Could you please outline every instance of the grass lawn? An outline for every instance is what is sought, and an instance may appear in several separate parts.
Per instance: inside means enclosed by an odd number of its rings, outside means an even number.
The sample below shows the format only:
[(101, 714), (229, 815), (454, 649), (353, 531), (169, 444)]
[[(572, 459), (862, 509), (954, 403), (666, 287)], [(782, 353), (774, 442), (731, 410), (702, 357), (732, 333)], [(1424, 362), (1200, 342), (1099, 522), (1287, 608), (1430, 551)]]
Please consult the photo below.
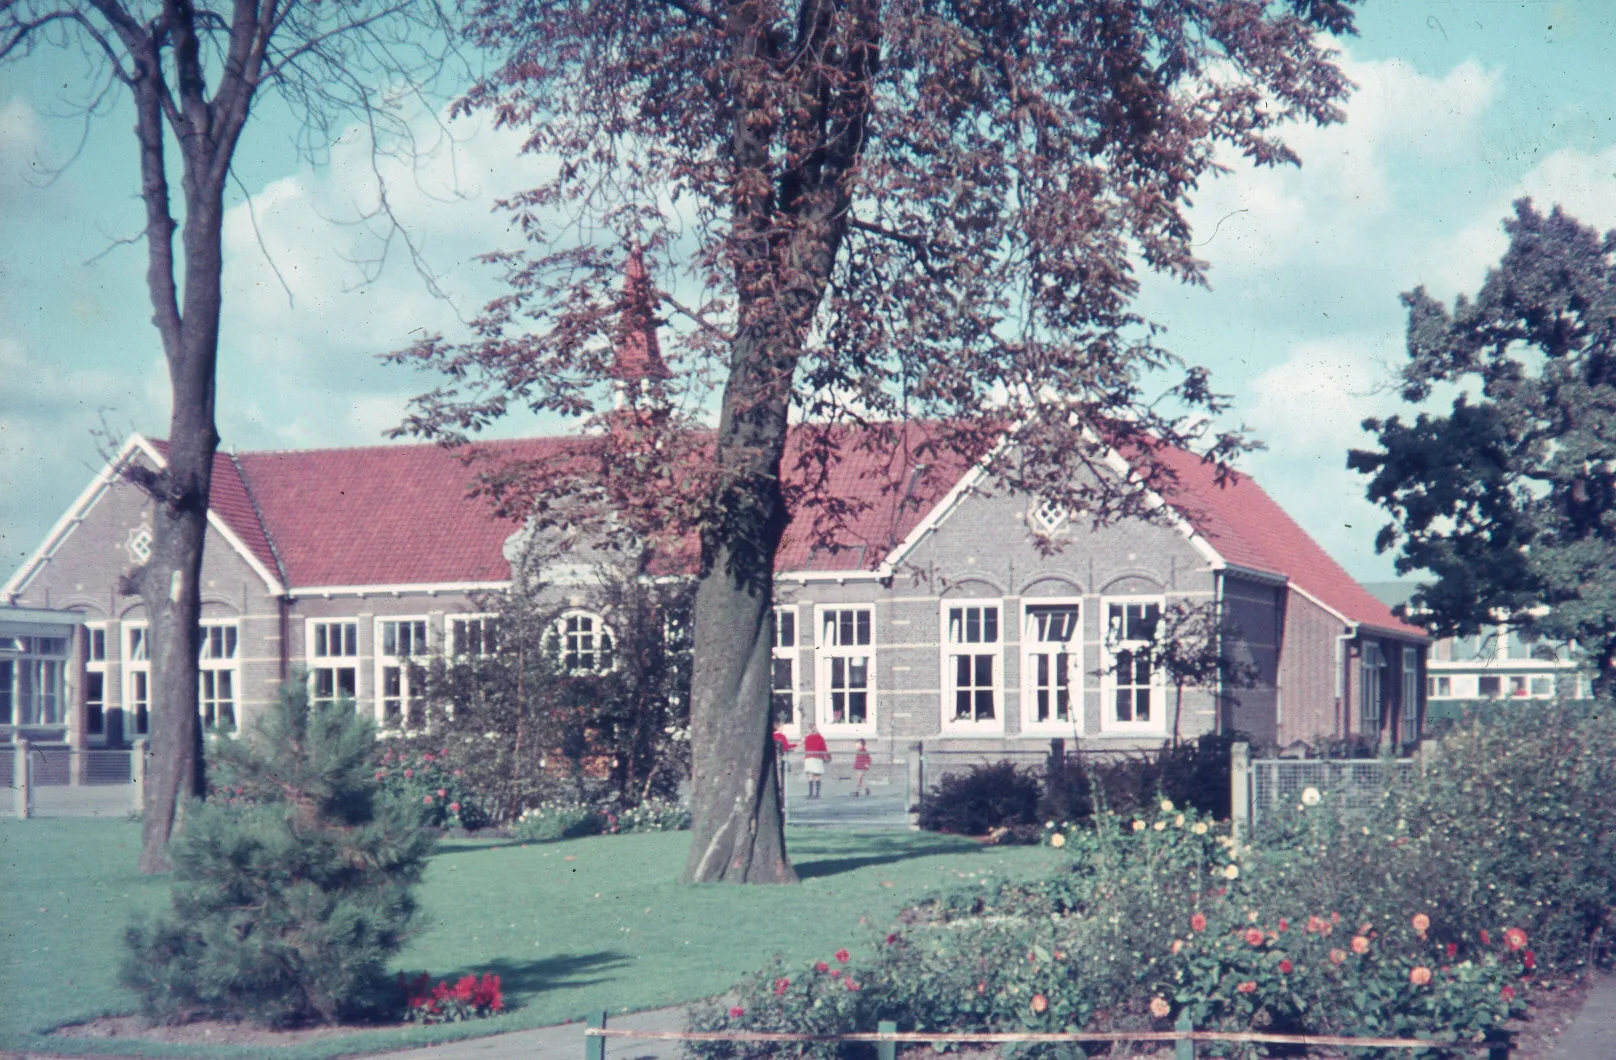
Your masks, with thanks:
[[(920, 833), (865, 833), (791, 829), (787, 843), (803, 883), (797, 887), (686, 886), (676, 882), (688, 848), (688, 833), (626, 835), (522, 846), (500, 841), (447, 841), (438, 848), (422, 888), (419, 933), (399, 959), (399, 968), (443, 978), (490, 971), (501, 975), (511, 1012), (497, 1019), (442, 1028), (381, 1031), (287, 1049), (286, 1057), (316, 1057), (557, 1023), (596, 1010), (627, 1011), (687, 1001), (718, 993), (777, 952), (796, 962), (869, 946), (902, 907), (939, 890), (980, 885), (985, 878), (1036, 876), (1061, 862), (1048, 848), (984, 848), (966, 840)], [(167, 881), (137, 876), (138, 824), (70, 818), (0, 824), (0, 1048), (89, 1053), (98, 1043), (44, 1038), (40, 1034), (64, 1023), (135, 1009), (133, 998), (116, 984), (121, 932), (132, 910), (160, 908), (167, 901)], [(124, 1055), (227, 1056), (230, 1052), (118, 1041), (100, 1047)]]

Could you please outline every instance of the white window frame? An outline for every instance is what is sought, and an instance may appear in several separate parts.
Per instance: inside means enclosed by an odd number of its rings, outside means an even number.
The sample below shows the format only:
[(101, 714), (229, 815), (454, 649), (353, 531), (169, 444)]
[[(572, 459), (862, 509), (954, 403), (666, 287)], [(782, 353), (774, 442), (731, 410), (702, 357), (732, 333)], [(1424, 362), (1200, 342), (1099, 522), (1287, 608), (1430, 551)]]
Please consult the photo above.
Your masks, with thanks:
[[(1003, 598), (951, 598), (940, 601), (941, 724), (943, 732), (964, 733), (998, 733), (1004, 729), (1004, 679), (1005, 609)], [(959, 715), (959, 695), (969, 689), (971, 712), (966, 718)], [(959, 680), (959, 662), (968, 658), (969, 683), (962, 686)], [(978, 715), (979, 703), (985, 693), (991, 712), (985, 719)], [(968, 640), (972, 613), (976, 611), (977, 639)], [(981, 681), (980, 666), (985, 659), (991, 670), (985, 683)], [(952, 612), (960, 612), (961, 620), (956, 628)], [(985, 637), (991, 616), (992, 639)]]
[(1103, 675), (1101, 681), (1101, 735), (1161, 735), (1167, 732), (1167, 688), (1165, 676), (1159, 667), (1153, 667), (1150, 674), (1149, 690), (1150, 718), (1143, 722), (1137, 721), (1137, 707), (1134, 708), (1134, 720), (1122, 721), (1116, 717), (1116, 695), (1122, 687), (1139, 689), (1136, 681), (1120, 682), (1117, 670), (1117, 652), (1130, 646), (1149, 643), (1141, 639), (1122, 639), (1119, 633), (1112, 633), (1110, 611), (1113, 606), (1124, 607), (1124, 623), (1126, 619), (1126, 608), (1131, 605), (1155, 605), (1158, 610), (1158, 623), (1166, 611), (1166, 594), (1102, 595), (1099, 603), (1102, 634), (1101, 651)]
[[(376, 616), (374, 630), (375, 642), (374, 674), (375, 678), (374, 715), (379, 730), (391, 733), (420, 731), (425, 728), (427, 717), (425, 660), (431, 656), (431, 623), (428, 616), (420, 615)], [(396, 625), (420, 626), (422, 644), (417, 651), (413, 644), (407, 654), (391, 654), (386, 651), (386, 627)], [(398, 670), (398, 694), (389, 695), (387, 679), (389, 670)], [(397, 700), (397, 724), (388, 723), (388, 704)]]
[[(565, 674), (597, 674), (609, 672), (616, 667), (618, 637), (615, 631), (601, 613), (581, 608), (571, 608), (558, 615), (551, 627), (551, 645), (556, 663)], [(586, 620), (592, 624), (589, 630), (568, 628), (580, 620)]]
[[(1, 658), (7, 665), (0, 679), (7, 682), (4, 692), (10, 715), (0, 718), (0, 724), (14, 728), (67, 727), (71, 721), (68, 694), (67, 669), (73, 650), (70, 636), (64, 633), (45, 636), (28, 634), (5, 638), (0, 644)], [(42, 642), (60, 645), (53, 651), (46, 651)], [(25, 707), (38, 714), (25, 719)]]
[[(1082, 727), (1084, 699), (1083, 670), (1083, 602), (1081, 597), (1054, 597), (1022, 600), (1020, 661), (1021, 729), (1024, 733), (1070, 734)], [(1037, 719), (1039, 683), (1037, 679), (1040, 659), (1047, 657), (1054, 659), (1063, 654), (1067, 656), (1067, 673), (1068, 717), (1064, 720), (1053, 717), (1041, 721)], [(1077, 613), (1072, 636), (1064, 642), (1039, 640), (1035, 635), (1035, 615), (1049, 609), (1073, 609)]]
[[(878, 640), (874, 606), (870, 604), (815, 605), (813, 626), (816, 660), (815, 687), (815, 711), (817, 727), (826, 735), (855, 736), (872, 736), (877, 734), (877, 660)], [(833, 720), (833, 696), (838, 692), (832, 685), (832, 676), (839, 670), (843, 674), (845, 694), (861, 693), (864, 698), (864, 721), (838, 721)], [(836, 618), (837, 636), (831, 636), (829, 621), (846, 612), (854, 614), (854, 643), (841, 644), (840, 617)], [(853, 675), (853, 662), (857, 659), (863, 659), (864, 685), (858, 686), (847, 683)], [(859, 643), (857, 616), (861, 612), (868, 618), (868, 643)], [(851, 697), (847, 703), (851, 715)]]
[[(239, 622), (233, 619), (223, 620), (204, 620), (199, 623), (199, 656), (198, 721), (207, 732), (234, 733), (239, 729), (241, 640)], [(229, 714), (228, 725), (223, 721), (223, 711), (227, 706)], [(210, 710), (214, 718), (209, 721)]]
[[(353, 690), (350, 698), (357, 708), (359, 701), (359, 674), (361, 666), (361, 655), (359, 647), (359, 621), (357, 617), (331, 617), (327, 618), (310, 618), (305, 621), (305, 653), (309, 699), (311, 703), (335, 703), (343, 698), (344, 693), (337, 675), (342, 671), (351, 673)], [(338, 643), (339, 652), (330, 652), (332, 627), (338, 631), (338, 641), (347, 642), (344, 632), (352, 632), (352, 653), (344, 649), (350, 646), (346, 643)], [(323, 671), (331, 674), (329, 695), (321, 695), (319, 676)], [(325, 629), (326, 651), (320, 652), (320, 632)]]
[[(1363, 644), (1359, 664), (1360, 675), (1359, 688), (1359, 735), (1379, 735), (1384, 721), (1381, 710), (1389, 661), (1377, 641), (1368, 641)], [(1375, 693), (1371, 697), (1371, 684)]]
[[(793, 606), (779, 606), (772, 609), (770, 620), (771, 650), (771, 703), (772, 717), (781, 730), (791, 735), (798, 735), (801, 730), (801, 714), (799, 698), (801, 665), (800, 656), (803, 630), (797, 608)], [(782, 719), (781, 704), (789, 704), (789, 710)], [(782, 637), (789, 618), (789, 638)], [(782, 665), (785, 679), (782, 684)]]
[(1451, 675), (1437, 674), (1427, 674), (1427, 700), (1454, 698)]
[(123, 735), (125, 739), (149, 737), (151, 713), (150, 652), (149, 627), (146, 621), (124, 621), (121, 634)]
[(1421, 682), (1419, 678), (1419, 649), (1405, 645), (1401, 652), (1401, 662), (1402, 692), (1400, 706), (1400, 726), (1399, 739), (1404, 743), (1412, 743), (1419, 738), (1418, 724), (1419, 720)]
[[(498, 615), (490, 612), (475, 612), (461, 613), (457, 612), (445, 615), (445, 631), (448, 650), (447, 654), (451, 659), (461, 661), (474, 658), (489, 658), (497, 652)], [(462, 641), (467, 640), (466, 632), (472, 623), (478, 624), (480, 645), (477, 651), (470, 651)], [(494, 647), (489, 647), (489, 630), (493, 631)]]
[[(84, 712), (83, 721), (85, 736), (104, 743), (107, 735), (108, 688), (107, 683), (108, 664), (107, 623), (103, 621), (84, 623), (84, 665), (85, 679), (81, 697), (80, 707)], [(90, 712), (92, 701), (89, 694), (92, 675), (98, 675), (101, 691), (99, 705), (101, 712), (101, 721), (99, 727), (92, 728)], [(96, 657), (95, 646), (97, 633), (100, 637), (101, 647), (100, 659)]]

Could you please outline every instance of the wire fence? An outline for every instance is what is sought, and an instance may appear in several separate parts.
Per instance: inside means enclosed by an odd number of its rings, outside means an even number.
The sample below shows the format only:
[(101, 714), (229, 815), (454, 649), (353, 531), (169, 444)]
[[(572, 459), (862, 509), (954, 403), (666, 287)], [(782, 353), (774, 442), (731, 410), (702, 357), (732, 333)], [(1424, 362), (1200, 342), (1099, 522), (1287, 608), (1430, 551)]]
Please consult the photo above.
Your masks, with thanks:
[[(1349, 817), (1366, 815), (1380, 805), (1388, 789), (1411, 778), (1419, 768), (1418, 758), (1349, 760), (1327, 759), (1256, 759), (1249, 762), (1249, 812), (1253, 831), (1259, 830), (1283, 806), (1301, 804), (1316, 798), (1307, 791), (1316, 792), (1318, 800), (1326, 800), (1336, 814)], [(1239, 773), (1236, 769), (1234, 778), (1237, 788), (1233, 795), (1239, 799)]]

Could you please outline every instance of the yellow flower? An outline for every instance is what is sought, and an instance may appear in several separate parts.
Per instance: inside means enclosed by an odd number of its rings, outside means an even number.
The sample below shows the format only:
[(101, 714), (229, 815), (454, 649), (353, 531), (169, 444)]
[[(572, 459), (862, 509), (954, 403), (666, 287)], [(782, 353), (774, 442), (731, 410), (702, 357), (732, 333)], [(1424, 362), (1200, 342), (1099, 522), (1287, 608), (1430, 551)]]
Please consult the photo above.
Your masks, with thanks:
[(1225, 867), (1223, 874), (1226, 879), (1231, 881), (1237, 879), (1240, 873), (1238, 865), (1231, 863)]
[(1150, 1012), (1155, 1018), (1164, 1019), (1170, 1014), (1171, 1010), (1170, 1004), (1163, 997), (1157, 996), (1150, 1003)]
[(1309, 806), (1317, 805), (1321, 801), (1322, 797), (1320, 792), (1316, 787), (1308, 786), (1301, 792), (1301, 798), (1304, 805)]
[(1132, 824), (1133, 831), (1138, 832), (1145, 830), (1146, 826), (1145, 822), (1141, 820), (1135, 820)]
[(1205, 822), (1196, 822), (1192, 828), (1193, 833), (1197, 835), (1205, 835), (1209, 829)]
[(1155, 831), (1164, 831), (1167, 822), (1158, 820), (1153, 827)]
[(1416, 932), (1422, 936), (1426, 933), (1430, 926), (1430, 919), (1426, 914), (1420, 913), (1413, 917), (1411, 922)]
[(1059, 848), (1065, 845), (1066, 839), (1062, 833), (1056, 833), (1050, 837), (1050, 844), (1052, 847)]
[(1048, 1007), (1048, 1001), (1045, 995), (1040, 993), (1034, 995), (1031, 1000), (1031, 1006), (1035, 1013), (1043, 1013)]
[(1184, 815), (1182, 813), (1177, 815), (1174, 821), (1175, 827), (1183, 827), (1185, 819)]
[(1174, 804), (1169, 800), (1165, 799), (1160, 802), (1160, 809), (1165, 813), (1172, 813), (1175, 809)]

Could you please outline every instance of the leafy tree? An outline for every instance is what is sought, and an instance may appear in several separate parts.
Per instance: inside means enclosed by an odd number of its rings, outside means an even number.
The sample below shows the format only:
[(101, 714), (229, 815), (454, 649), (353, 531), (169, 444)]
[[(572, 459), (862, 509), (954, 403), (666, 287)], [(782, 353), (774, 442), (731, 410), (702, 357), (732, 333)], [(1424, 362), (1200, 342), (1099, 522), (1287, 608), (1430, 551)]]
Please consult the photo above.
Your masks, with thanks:
[(0, 61), (21, 60), (40, 49), (80, 49), (87, 61), (83, 93), (85, 114), (94, 114), (110, 93), (126, 89), (134, 106), (134, 140), (145, 219), (148, 291), (170, 378), (171, 405), (166, 468), (132, 475), (154, 501), (152, 556), (128, 581), (144, 600), (150, 623), (154, 763), (143, 812), (142, 872), (166, 868), (165, 849), (187, 796), (205, 791), (197, 710), (201, 563), (217, 434), (215, 415), (217, 358), (221, 315), (225, 189), (242, 135), (263, 94), (277, 94), (302, 124), (305, 150), (314, 158), (341, 134), (334, 126), (348, 114), (362, 119), (379, 144), (391, 133), (408, 134), (401, 117), (399, 83), (419, 91), (440, 75), (449, 21), (434, 0), (355, 0), (340, 4), (287, 0), (211, 4), (194, 0), (0, 0)]
[[(485, 483), (511, 510), (562, 525), (599, 501), (625, 535), (701, 538), (692, 697), (694, 839), (685, 874), (691, 880), (789, 882), (769, 735), (771, 581), (789, 511), (810, 519), (822, 544), (859, 508), (823, 488), (830, 467), (859, 448), (887, 475), (876, 484), (901, 494), (940, 454), (987, 458), (1000, 483), (1103, 518), (1148, 511), (1142, 486), (1170, 491), (1172, 475), (1151, 456), (1162, 445), (1196, 445), (1221, 462), (1242, 446), (1236, 434), (1205, 437), (1181, 414), (1221, 408), (1204, 371), (1181, 368), (1131, 306), (1141, 265), (1194, 284), (1205, 279), (1184, 210), (1197, 183), (1222, 168), (1220, 149), (1262, 165), (1297, 161), (1277, 136), (1288, 121), (1334, 122), (1349, 88), (1317, 34), (1353, 31), (1347, 0), (1118, 0), (1018, 3), (1011, 0), (548, 0), (480, 0), (471, 7), (471, 37), (504, 61), (460, 103), (528, 133), (527, 150), (553, 158), (542, 184), (505, 202), (535, 249), (496, 253), (511, 282), (463, 345), (432, 337), (396, 357), (445, 374), (401, 429), (458, 442), (515, 406), (588, 417), (623, 364), (609, 342), (625, 306), (611, 290), (629, 245), (671, 282), (656, 308), (676, 316), (672, 377), (624, 395), (578, 459), (496, 469)], [(1105, 463), (1112, 445), (1130, 450), (1139, 475), (1122, 482)], [(717, 401), (717, 431), (690, 432), (685, 417)], [(1015, 449), (997, 447), (1007, 423), (1016, 425)]]
[(1379, 550), (1397, 549), (1398, 572), (1428, 571), (1435, 579), (1415, 591), (1409, 611), (1440, 635), (1467, 635), (1500, 621), (1556, 639), (1575, 639), (1597, 667), (1599, 685), (1609, 690), (1616, 648), (1616, 504), (1616, 231), (1603, 236), (1555, 208), (1546, 216), (1522, 199), (1505, 225), (1511, 244), (1473, 300), (1461, 295), (1450, 310), (1421, 288), (1407, 294), (1409, 361), (1402, 370), (1402, 397), (1413, 404), (1428, 401), (1439, 388), (1456, 389), (1448, 415), (1419, 411), (1411, 424), (1398, 416), (1364, 421), (1382, 448), (1350, 453), (1348, 466), (1371, 476), (1367, 495), (1394, 515), (1376, 538)]
[(480, 656), (447, 660), (432, 682), (435, 712), (429, 746), (446, 748), (450, 765), (459, 769), (494, 817), (509, 820), (550, 792), (558, 781), (580, 788), (598, 775), (619, 807), (633, 807), (649, 796), (671, 796), (688, 771), (690, 584), (605, 575), (590, 592), (589, 608), (606, 623), (591, 660), (568, 660), (563, 642), (566, 605), (557, 603), (553, 589), (521, 579), (512, 591), (489, 602), (495, 616), (492, 649)]
[(416, 908), (410, 890), (421, 877), (434, 838), (420, 827), (419, 808), (382, 798), (372, 775), (373, 728), (346, 704), (310, 705), (302, 682), (289, 682), (278, 704), (263, 713), (240, 739), (217, 739), (213, 748), (219, 796), (191, 810), (186, 828), (169, 847), (175, 870), (171, 912), (129, 929), (122, 981), (137, 993), (147, 1014), (169, 1023), (204, 1017), (248, 1020), (273, 1026), (338, 1020), (373, 1013), (398, 999), (387, 974), (388, 960), (401, 949)]

